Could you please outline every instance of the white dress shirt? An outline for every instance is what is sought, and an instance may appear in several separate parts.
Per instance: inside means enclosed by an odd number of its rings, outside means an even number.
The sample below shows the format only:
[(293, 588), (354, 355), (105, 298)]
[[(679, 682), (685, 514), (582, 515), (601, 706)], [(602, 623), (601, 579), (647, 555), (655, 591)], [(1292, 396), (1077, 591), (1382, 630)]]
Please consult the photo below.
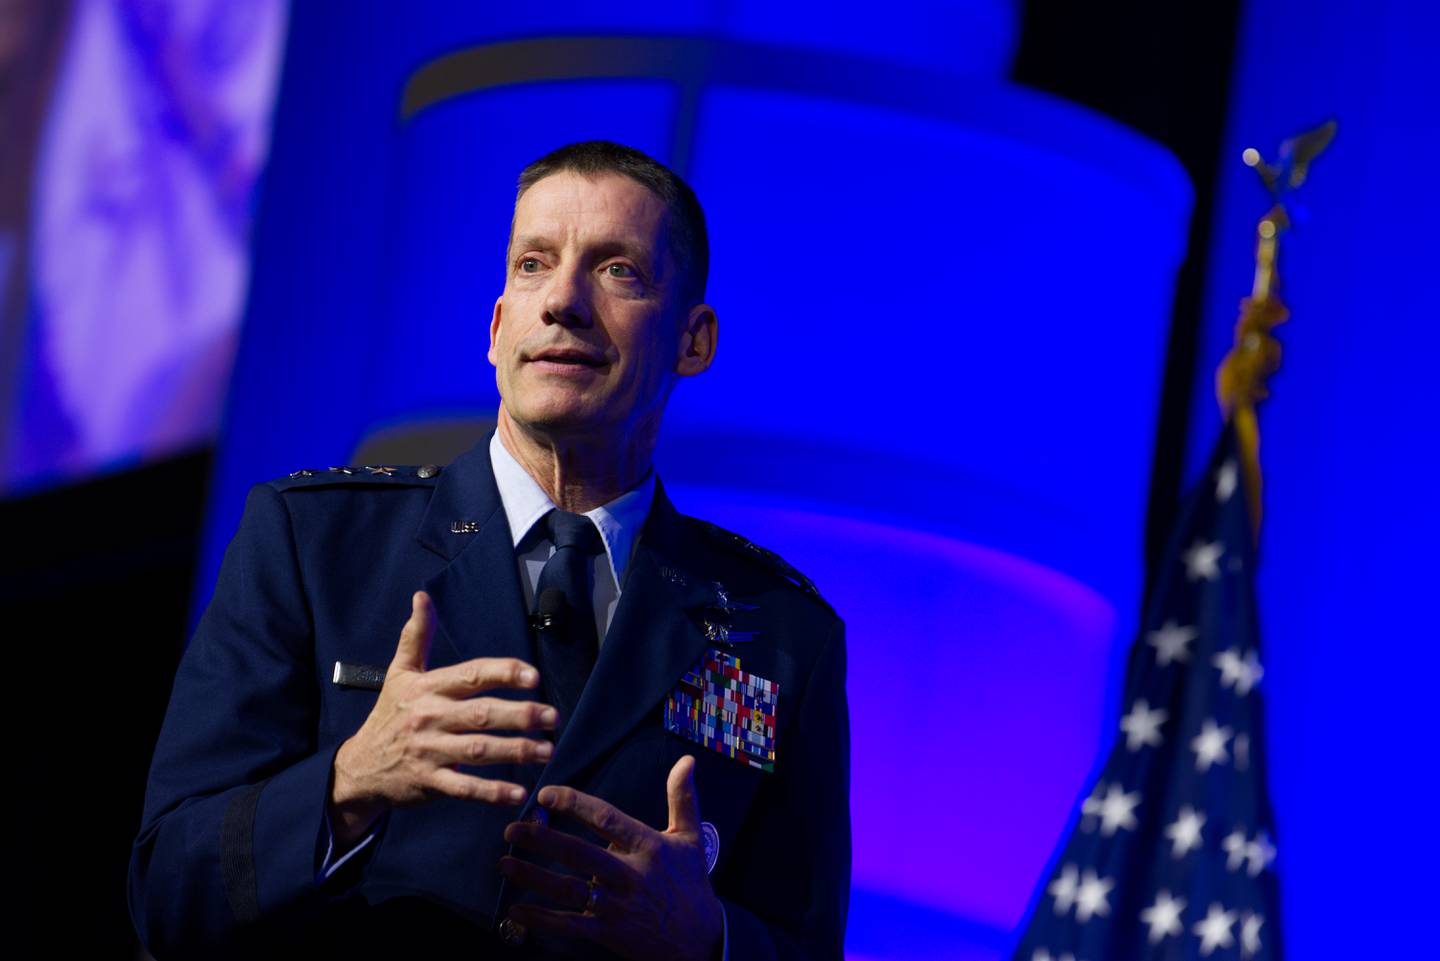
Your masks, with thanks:
[[(555, 549), (540, 521), (556, 505), (506, 448), (497, 431), (491, 438), (489, 453), (499, 494), (509, 525), (527, 610), (532, 612), (540, 574)], [(593, 598), (596, 635), (602, 644), (618, 603), (626, 569), (639, 534), (648, 516), (655, 491), (655, 476), (652, 469), (639, 485), (606, 504), (583, 513), (597, 526), (605, 547), (605, 554), (594, 559)]]

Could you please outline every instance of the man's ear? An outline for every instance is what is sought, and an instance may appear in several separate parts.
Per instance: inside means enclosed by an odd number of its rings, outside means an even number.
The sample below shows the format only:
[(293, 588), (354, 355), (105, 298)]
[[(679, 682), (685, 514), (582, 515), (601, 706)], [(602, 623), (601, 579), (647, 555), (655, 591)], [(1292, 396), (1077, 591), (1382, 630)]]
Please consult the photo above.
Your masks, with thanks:
[(682, 332), (676, 366), (676, 373), (680, 376), (693, 376), (706, 371), (713, 361), (717, 345), (718, 333), (718, 321), (714, 310), (710, 305), (701, 303), (691, 308), (687, 316), (685, 326)]
[(497, 366), (497, 340), (501, 322), (503, 299), (503, 293), (495, 302), (493, 309), (492, 319), (489, 330), (489, 347), (487, 353), (487, 357), (492, 366)]

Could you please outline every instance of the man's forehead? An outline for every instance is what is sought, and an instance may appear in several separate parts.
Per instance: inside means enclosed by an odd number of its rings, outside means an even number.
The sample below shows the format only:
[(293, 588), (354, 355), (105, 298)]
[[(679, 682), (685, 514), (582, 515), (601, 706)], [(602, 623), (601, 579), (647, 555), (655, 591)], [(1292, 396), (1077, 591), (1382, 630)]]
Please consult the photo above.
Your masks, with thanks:
[(563, 243), (572, 238), (587, 242), (620, 242), (659, 250), (666, 226), (667, 211), (663, 202), (646, 187), (622, 175), (610, 173), (588, 176), (566, 171), (541, 178), (516, 201), (512, 236), (518, 241), (525, 238), (544, 239), (553, 243)]

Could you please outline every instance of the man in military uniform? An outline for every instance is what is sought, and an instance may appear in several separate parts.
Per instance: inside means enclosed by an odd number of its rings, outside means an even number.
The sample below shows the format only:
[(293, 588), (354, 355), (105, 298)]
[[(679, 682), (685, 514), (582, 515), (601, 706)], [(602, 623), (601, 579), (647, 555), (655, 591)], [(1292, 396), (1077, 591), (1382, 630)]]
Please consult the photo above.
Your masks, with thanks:
[(493, 309), (490, 354), (502, 400), (495, 433), (447, 467), (309, 469), (253, 489), (209, 606), (181, 663), (154, 760), (129, 880), (132, 917), (156, 957), (279, 948), (350, 958), (459, 948), (480, 957), (841, 958), (849, 881), (848, 747), (843, 624), (807, 581), (777, 557), (726, 531), (676, 513), (650, 466), (669, 391), (708, 368), (716, 350), (717, 316), (703, 300), (708, 254), (699, 201), (674, 173), (630, 148), (595, 141), (559, 149), (521, 173), (502, 292)]

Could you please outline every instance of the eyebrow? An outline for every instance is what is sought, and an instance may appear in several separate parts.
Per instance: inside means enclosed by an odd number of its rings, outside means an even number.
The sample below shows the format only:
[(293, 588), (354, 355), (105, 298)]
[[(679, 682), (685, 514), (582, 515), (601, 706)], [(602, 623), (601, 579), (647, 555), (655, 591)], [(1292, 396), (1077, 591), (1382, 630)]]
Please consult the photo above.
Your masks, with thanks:
[(549, 240), (536, 235), (532, 235), (517, 238), (512, 242), (511, 251), (516, 252), (533, 250), (545, 252), (552, 252), (553, 246)]
[[(620, 254), (648, 267), (654, 267), (656, 258), (653, 253), (642, 246), (627, 240), (609, 240), (597, 244), (591, 252), (602, 257)], [(529, 235), (518, 238), (511, 248), (517, 254), (522, 251), (554, 252), (555, 247), (552, 241), (540, 235)]]

